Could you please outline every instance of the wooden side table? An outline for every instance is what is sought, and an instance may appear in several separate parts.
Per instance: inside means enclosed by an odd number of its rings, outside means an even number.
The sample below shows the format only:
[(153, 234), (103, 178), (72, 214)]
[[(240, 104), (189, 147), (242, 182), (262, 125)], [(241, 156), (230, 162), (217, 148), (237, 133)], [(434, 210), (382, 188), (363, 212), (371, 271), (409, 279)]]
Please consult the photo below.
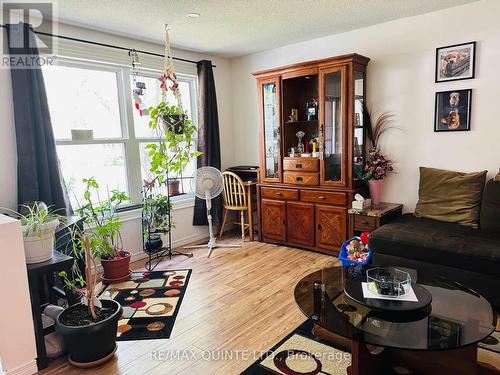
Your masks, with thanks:
[(371, 206), (363, 210), (350, 209), (348, 210), (349, 222), (349, 239), (362, 232), (371, 232), (383, 225), (393, 220), (401, 215), (403, 204), (380, 202), (379, 204)]

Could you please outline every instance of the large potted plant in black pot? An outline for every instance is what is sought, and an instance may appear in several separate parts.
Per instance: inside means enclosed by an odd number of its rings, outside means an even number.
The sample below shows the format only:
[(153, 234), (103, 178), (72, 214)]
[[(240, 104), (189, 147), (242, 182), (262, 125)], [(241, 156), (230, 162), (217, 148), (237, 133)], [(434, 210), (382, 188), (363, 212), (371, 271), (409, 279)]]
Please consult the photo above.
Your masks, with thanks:
[[(94, 257), (99, 252), (100, 240), (91, 233), (89, 235), (80, 233), (77, 229), (70, 230), (73, 235), (72, 248), (75, 261), (71, 276), (62, 271), (60, 274), (67, 288), (81, 297), (81, 301), (65, 309), (56, 319), (56, 330), (61, 335), (68, 350), (70, 363), (79, 367), (91, 367), (100, 365), (110, 359), (116, 350), (116, 338), (118, 321), (122, 315), (122, 306), (115, 301), (109, 299), (101, 300), (97, 298), (98, 291)], [(77, 260), (83, 260), (85, 265), (85, 278), (81, 273), (77, 264)]]
[(77, 211), (78, 215), (85, 218), (86, 227), (85, 232), (90, 237), (92, 254), (96, 259), (100, 259), (103, 270), (102, 280), (108, 283), (119, 282), (125, 280), (130, 276), (131, 272), (129, 268), (131, 253), (123, 249), (122, 239), (120, 231), (122, 224), (117, 214), (117, 210), (123, 202), (128, 201), (128, 197), (125, 193), (118, 190), (111, 190), (106, 200), (101, 200), (99, 196), (99, 185), (94, 178), (82, 179), (86, 187), (83, 198)]

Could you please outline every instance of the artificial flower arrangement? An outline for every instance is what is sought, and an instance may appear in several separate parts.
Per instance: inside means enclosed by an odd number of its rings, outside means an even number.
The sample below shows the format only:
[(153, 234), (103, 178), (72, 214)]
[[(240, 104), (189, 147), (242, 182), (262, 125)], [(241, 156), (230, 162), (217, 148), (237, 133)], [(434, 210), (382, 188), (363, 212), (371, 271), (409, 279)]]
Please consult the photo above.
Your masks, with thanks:
[(385, 178), (387, 174), (394, 171), (393, 162), (385, 157), (378, 149), (374, 149), (369, 151), (369, 158), (365, 166), (364, 180), (368, 181), (373, 180), (381, 180)]

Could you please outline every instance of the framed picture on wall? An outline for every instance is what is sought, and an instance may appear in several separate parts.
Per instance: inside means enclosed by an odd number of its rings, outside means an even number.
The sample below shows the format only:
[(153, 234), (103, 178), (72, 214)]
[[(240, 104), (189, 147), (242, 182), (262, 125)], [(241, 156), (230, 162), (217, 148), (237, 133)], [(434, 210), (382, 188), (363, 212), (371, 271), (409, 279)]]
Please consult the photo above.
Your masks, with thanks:
[(436, 83), (441, 82), (458, 80), (471, 79), (475, 78), (475, 52), (476, 42), (470, 42), (451, 46), (441, 47), (436, 49), (436, 64), (435, 81)]
[(463, 89), (461, 90), (455, 90), (439, 92), (436, 93), (435, 102), (435, 119), (434, 130), (435, 132), (456, 131), (470, 131), (470, 122), (472, 91), (472, 89)]

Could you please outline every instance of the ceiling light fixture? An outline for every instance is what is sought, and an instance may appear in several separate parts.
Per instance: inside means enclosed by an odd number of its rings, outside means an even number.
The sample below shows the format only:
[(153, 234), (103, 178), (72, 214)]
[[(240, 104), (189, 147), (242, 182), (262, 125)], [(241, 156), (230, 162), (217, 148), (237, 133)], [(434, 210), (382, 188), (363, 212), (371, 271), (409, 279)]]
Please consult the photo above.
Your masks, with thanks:
[(188, 13), (186, 16), (189, 18), (196, 18), (200, 17), (200, 14), (195, 12), (190, 12), (192, 13)]

